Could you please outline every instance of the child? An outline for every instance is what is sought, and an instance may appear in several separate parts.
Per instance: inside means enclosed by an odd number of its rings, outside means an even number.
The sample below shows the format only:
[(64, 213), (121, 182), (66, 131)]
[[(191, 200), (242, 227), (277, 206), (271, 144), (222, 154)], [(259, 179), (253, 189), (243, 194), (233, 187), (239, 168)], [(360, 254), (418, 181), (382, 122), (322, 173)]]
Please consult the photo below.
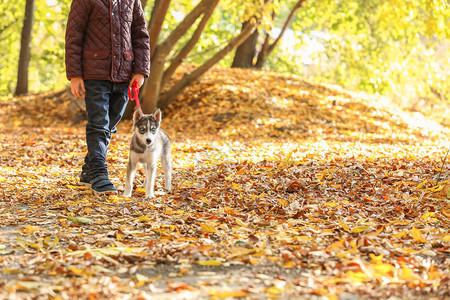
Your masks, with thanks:
[(90, 185), (93, 190), (100, 193), (117, 191), (109, 179), (106, 162), (106, 156), (112, 133), (116, 132), (116, 126), (122, 117), (128, 101), (128, 86), (137, 81), (138, 89), (142, 86), (144, 79), (148, 77), (150, 66), (150, 52), (149, 37), (140, 0), (73, 0), (68, 18), (66, 33), (65, 58), (67, 78), (71, 81), (71, 91), (75, 97), (85, 96), (86, 107), (88, 118), (86, 129), (87, 153), (80, 177), (80, 183)]

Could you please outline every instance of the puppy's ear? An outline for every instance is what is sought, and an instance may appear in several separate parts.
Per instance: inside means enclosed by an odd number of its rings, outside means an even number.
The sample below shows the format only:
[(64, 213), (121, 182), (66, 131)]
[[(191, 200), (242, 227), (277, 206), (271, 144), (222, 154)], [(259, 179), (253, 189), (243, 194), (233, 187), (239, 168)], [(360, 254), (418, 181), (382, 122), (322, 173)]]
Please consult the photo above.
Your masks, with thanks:
[(133, 118), (134, 123), (135, 123), (140, 120), (143, 116), (143, 113), (141, 109), (139, 108), (137, 108), (134, 113)]
[(161, 116), (162, 118), (161, 112), (159, 108), (157, 108), (153, 114), (153, 116), (157, 122), (161, 122)]

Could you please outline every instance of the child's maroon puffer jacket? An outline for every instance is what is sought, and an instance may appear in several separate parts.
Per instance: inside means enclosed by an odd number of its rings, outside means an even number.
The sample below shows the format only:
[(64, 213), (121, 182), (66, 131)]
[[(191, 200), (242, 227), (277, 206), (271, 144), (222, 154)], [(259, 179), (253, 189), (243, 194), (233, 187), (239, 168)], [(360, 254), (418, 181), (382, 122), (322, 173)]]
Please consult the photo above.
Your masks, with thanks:
[(118, 82), (129, 81), (133, 75), (138, 73), (148, 77), (150, 70), (150, 50), (149, 37), (140, 0), (73, 0), (67, 23), (65, 52), (66, 74), (68, 79), (75, 78), (107, 80)]

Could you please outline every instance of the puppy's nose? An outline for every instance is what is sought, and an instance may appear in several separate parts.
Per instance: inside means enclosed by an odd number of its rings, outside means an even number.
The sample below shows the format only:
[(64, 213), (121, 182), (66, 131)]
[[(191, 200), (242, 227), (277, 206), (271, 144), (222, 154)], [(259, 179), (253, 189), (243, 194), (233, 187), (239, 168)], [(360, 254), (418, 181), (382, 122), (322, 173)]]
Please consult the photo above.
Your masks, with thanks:
[(147, 144), (151, 144), (151, 139), (149, 138), (146, 139)]

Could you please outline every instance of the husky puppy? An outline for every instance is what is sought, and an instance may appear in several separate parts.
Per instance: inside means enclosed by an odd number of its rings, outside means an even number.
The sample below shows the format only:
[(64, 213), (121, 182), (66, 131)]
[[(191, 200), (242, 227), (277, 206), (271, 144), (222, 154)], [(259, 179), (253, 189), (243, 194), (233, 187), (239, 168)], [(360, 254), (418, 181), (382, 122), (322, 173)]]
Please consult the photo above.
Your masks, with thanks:
[(131, 140), (126, 182), (124, 192), (124, 197), (131, 197), (134, 176), (136, 171), (137, 163), (143, 164), (145, 169), (145, 177), (143, 186), (146, 192), (145, 194), (146, 198), (154, 198), (154, 187), (158, 160), (161, 156), (161, 160), (165, 178), (165, 190), (170, 192), (171, 188), (172, 167), (171, 164), (171, 145), (168, 135), (160, 128), (161, 118), (161, 112), (159, 108), (152, 114), (143, 114), (142, 110), (138, 107), (133, 116), (133, 135)]

